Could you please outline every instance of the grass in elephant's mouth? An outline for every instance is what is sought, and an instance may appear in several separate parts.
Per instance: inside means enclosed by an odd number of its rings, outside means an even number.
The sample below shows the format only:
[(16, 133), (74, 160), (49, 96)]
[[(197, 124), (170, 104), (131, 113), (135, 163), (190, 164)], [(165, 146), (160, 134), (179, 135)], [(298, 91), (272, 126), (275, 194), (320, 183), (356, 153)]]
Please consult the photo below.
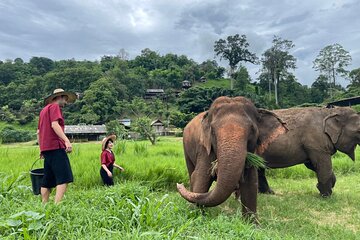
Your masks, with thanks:
[[(200, 210), (182, 199), (176, 191), (175, 182), (189, 182), (182, 150), (181, 141), (163, 140), (155, 146), (148, 145), (148, 156), (134, 154), (134, 143), (129, 142), (123, 155), (117, 156), (117, 160), (127, 171), (123, 173), (115, 172), (116, 187), (110, 188), (102, 187), (99, 175), (98, 144), (75, 144), (74, 148), (79, 149), (70, 157), (76, 181), (71, 186), (64, 202), (58, 206), (51, 204), (43, 206), (38, 198), (31, 194), (29, 175), (4, 195), (8, 184), (22, 172), (27, 172), (38, 153), (37, 147), (27, 146), (0, 146), (0, 181), (0, 238), (7, 237), (13, 239), (30, 237), (34, 239), (102, 239), (106, 238), (121, 239), (329, 239), (357, 239), (360, 228), (360, 189), (357, 185), (360, 181), (360, 149), (357, 149), (357, 161), (354, 163), (342, 154), (337, 154), (334, 160), (334, 169), (337, 179), (333, 196), (327, 199), (320, 198), (316, 186), (316, 177), (303, 166), (277, 170), (269, 170), (269, 182), (276, 195), (258, 195), (258, 213), (261, 225), (257, 228), (242, 221), (240, 203), (232, 196), (224, 203), (217, 207)], [(26, 211), (34, 217), (30, 219), (12, 215)]]

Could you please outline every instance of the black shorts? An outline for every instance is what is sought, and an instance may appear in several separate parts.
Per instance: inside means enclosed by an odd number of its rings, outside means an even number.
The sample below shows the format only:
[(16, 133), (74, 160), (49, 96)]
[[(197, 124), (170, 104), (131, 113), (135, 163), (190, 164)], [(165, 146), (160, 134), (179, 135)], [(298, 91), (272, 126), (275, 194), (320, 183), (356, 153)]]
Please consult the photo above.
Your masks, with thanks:
[[(104, 185), (109, 186), (110, 186), (114, 185), (113, 178), (110, 178), (107, 173), (103, 168), (104, 167), (101, 167), (100, 172), (101, 177), (103, 181)], [(113, 166), (112, 164), (108, 166), (107, 167), (112, 174), (113, 172)]]
[(44, 151), (42, 153), (45, 159), (44, 162), (44, 175), (42, 185), (42, 187), (47, 188), (53, 188), (59, 185), (73, 182), (73, 176), (68, 156), (64, 149), (58, 149), (56, 150)]

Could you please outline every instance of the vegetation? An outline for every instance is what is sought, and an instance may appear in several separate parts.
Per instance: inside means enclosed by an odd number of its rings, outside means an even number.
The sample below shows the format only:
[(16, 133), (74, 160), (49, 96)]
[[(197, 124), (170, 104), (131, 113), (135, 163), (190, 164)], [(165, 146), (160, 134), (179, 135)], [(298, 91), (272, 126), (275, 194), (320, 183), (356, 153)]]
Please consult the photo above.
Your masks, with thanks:
[[(69, 155), (74, 173), (75, 181), (70, 187), (61, 205), (50, 203), (44, 206), (40, 202), (40, 198), (32, 194), (28, 170), (38, 156), (38, 147), (29, 145), (0, 145), (1, 182), (0, 187), (0, 238), (11, 239), (100, 239), (104, 238), (129, 239), (282, 239), (357, 239), (360, 229), (359, 206), (358, 201), (360, 194), (357, 187), (360, 180), (360, 148), (357, 149), (357, 158), (355, 163), (343, 154), (336, 154), (333, 159), (334, 171), (338, 178), (332, 198), (324, 199), (320, 197), (316, 188), (316, 178), (313, 172), (301, 165), (290, 168), (269, 171), (269, 181), (277, 195), (258, 195), (258, 211), (260, 226), (255, 226), (242, 221), (240, 204), (232, 197), (218, 207), (203, 209), (199, 209), (182, 199), (176, 191), (176, 182), (189, 183), (183, 154), (181, 138), (161, 138), (155, 147), (147, 142), (126, 142), (126, 151), (117, 157), (117, 161), (125, 168), (125, 172), (115, 171), (115, 186), (111, 188), (103, 187), (99, 176), (101, 143), (88, 143), (74, 144), (74, 151)], [(38, 162), (35, 168), (42, 165)]]
[[(337, 44), (325, 47), (314, 61), (314, 68), (321, 73), (310, 87), (301, 85), (296, 77), (290, 70), (295, 68), (296, 58), (290, 53), (295, 44), (291, 41), (274, 35), (273, 45), (262, 54), (260, 74), (257, 79), (252, 80), (246, 67), (240, 64), (248, 62), (258, 64), (258, 57), (248, 49), (250, 45), (245, 35), (236, 34), (214, 42), (214, 54), (229, 61), (231, 84), (224, 77), (225, 69), (214, 60), (208, 60), (198, 63), (184, 55), (178, 55), (170, 53), (163, 55), (147, 48), (131, 60), (123, 48), (117, 56), (103, 56), (100, 61), (79, 61), (72, 59), (55, 61), (45, 57), (32, 57), (27, 63), (20, 58), (0, 61), (0, 128), (6, 123), (16, 126), (32, 127), (35, 132), (38, 113), (43, 106), (43, 98), (56, 88), (61, 88), (79, 93), (80, 99), (63, 110), (67, 124), (105, 124), (120, 118), (130, 117), (136, 119), (146, 117), (153, 119), (160, 118), (167, 126), (184, 127), (187, 120), (199, 112), (205, 110), (216, 96), (225, 95), (233, 96), (240, 95), (248, 97), (259, 106), (270, 109), (325, 103), (333, 100), (360, 95), (359, 80), (359, 67), (350, 71), (344, 68), (351, 62), (351, 56), (341, 45)], [(166, 93), (155, 100), (144, 100), (146, 89), (163, 88)], [(335, 83), (338, 75), (351, 79), (346, 89)], [(188, 90), (181, 89), (183, 80), (191, 81), (193, 87)], [(275, 88), (275, 98), (271, 97)]]

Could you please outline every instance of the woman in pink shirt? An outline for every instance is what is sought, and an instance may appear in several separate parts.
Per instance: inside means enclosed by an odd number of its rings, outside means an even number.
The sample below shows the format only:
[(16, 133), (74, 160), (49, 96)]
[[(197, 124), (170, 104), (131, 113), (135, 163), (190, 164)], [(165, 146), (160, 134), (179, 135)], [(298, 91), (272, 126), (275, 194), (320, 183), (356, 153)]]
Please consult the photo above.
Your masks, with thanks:
[(101, 164), (100, 174), (103, 181), (104, 185), (109, 186), (110, 186), (114, 185), (113, 178), (113, 168), (115, 167), (121, 170), (121, 172), (125, 170), (120, 166), (115, 163), (115, 156), (112, 150), (112, 149), (114, 145), (114, 141), (116, 140), (116, 136), (115, 135), (111, 135), (103, 139), (102, 143)]

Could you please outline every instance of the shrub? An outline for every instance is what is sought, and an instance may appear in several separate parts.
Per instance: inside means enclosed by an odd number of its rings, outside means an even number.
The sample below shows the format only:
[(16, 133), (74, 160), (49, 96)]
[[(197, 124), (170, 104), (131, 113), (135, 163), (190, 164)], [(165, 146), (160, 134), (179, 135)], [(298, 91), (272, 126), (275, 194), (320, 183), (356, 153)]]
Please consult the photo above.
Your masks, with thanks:
[(20, 130), (16, 130), (14, 127), (10, 126), (6, 126), (0, 133), (0, 137), (2, 141), (2, 143), (6, 143), (23, 142), (31, 141), (31, 140), (35, 139), (35, 134), (29, 131)]

